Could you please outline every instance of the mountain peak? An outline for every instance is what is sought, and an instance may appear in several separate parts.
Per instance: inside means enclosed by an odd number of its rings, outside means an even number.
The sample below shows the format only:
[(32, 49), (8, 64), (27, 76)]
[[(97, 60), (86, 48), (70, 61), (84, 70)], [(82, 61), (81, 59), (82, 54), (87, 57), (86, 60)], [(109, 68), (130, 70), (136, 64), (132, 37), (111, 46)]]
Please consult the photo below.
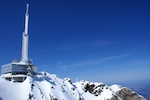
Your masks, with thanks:
[(54, 74), (50, 74), (46, 72), (42, 72), (37, 75), (31, 76), (26, 76), (25, 80), (22, 82), (17, 82), (16, 80), (12, 79), (9, 80), (1, 76), (0, 79), (0, 90), (1, 88), (0, 95), (1, 100), (46, 100), (145, 100), (144, 97), (141, 96), (137, 94), (129, 89), (125, 87), (120, 86), (115, 84), (110, 86), (108, 86), (103, 83), (91, 82), (83, 80), (73, 83), (72, 83), (71, 79), (67, 78), (62, 79), (57, 77), (58, 76)]

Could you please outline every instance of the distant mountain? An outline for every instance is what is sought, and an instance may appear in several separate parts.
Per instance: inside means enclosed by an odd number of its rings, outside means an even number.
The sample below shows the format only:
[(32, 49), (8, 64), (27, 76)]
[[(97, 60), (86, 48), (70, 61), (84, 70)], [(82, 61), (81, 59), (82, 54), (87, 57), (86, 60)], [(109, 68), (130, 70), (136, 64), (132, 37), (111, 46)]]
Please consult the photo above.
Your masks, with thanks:
[[(25, 80), (23, 82), (14, 80), (8, 78), (6, 79), (1, 76), (0, 79), (0, 100), (146, 100), (142, 96), (132, 91), (128, 88), (117, 85), (114, 85), (108, 86), (102, 83), (91, 82), (85, 81), (84, 80), (74, 83), (73, 84), (69, 78), (61, 79), (56, 76), (57, 75), (46, 73), (47, 72), (43, 72), (38, 75), (32, 76), (26, 76)], [(17, 75), (17, 77), (22, 77), (18, 75)]]

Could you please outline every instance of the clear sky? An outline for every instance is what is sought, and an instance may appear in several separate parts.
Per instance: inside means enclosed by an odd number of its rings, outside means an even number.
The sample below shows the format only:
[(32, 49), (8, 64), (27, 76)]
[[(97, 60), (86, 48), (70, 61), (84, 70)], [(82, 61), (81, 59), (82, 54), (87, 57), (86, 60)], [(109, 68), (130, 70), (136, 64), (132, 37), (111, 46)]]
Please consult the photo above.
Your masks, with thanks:
[(16, 58), (21, 58), (21, 43), (22, 33), (24, 30), (24, 17), (26, 4), (29, 3), (30, 7), (29, 8), (29, 58), (33, 59), (33, 63), (37, 66), (39, 71), (46, 71), (50, 73), (55, 74), (62, 78), (69, 77), (73, 80), (75, 80), (76, 76), (79, 80), (83, 79), (91, 81), (104, 82), (111, 82), (113, 83), (121, 81), (139, 80), (146, 79), (150, 79), (150, 11), (150, 0), (1, 0), (0, 5), (0, 65), (5, 64), (10, 62)]

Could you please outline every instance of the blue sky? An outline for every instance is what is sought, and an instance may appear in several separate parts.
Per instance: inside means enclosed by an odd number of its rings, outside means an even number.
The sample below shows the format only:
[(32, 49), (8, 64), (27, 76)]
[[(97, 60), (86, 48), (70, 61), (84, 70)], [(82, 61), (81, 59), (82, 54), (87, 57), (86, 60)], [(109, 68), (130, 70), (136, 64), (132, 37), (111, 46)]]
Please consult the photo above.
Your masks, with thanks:
[(112, 83), (125, 81), (149, 79), (150, 73), (150, 5), (150, 1), (146, 0), (100, 0), (79, 0), (81, 1), (75, 0), (23, 0), (25, 1), (17, 0), (7, 0), (0, 2), (0, 14), (1, 12), (0, 21), (0, 65), (5, 64), (10, 62), (16, 58), (21, 58), (21, 43), (22, 33), (24, 29), (24, 17), (26, 4), (29, 3), (29, 18), (29, 58), (33, 59), (33, 63), (38, 67), (39, 71), (46, 71), (50, 73), (55, 74), (62, 78), (69, 77), (73, 80), (75, 80), (76, 76), (79, 80), (83, 79), (91, 81), (106, 82), (112, 82)]

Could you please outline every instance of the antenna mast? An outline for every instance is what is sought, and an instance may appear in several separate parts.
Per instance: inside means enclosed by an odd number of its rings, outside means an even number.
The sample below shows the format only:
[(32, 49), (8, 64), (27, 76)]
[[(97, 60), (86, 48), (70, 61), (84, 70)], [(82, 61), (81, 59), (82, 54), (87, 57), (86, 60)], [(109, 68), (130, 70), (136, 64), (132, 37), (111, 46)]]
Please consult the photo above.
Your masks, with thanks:
[(28, 56), (28, 24), (29, 16), (28, 12), (29, 8), (29, 4), (28, 3), (26, 7), (25, 20), (25, 28), (23, 33), (22, 42), (22, 60), (20, 61), (27, 62), (29, 61)]

